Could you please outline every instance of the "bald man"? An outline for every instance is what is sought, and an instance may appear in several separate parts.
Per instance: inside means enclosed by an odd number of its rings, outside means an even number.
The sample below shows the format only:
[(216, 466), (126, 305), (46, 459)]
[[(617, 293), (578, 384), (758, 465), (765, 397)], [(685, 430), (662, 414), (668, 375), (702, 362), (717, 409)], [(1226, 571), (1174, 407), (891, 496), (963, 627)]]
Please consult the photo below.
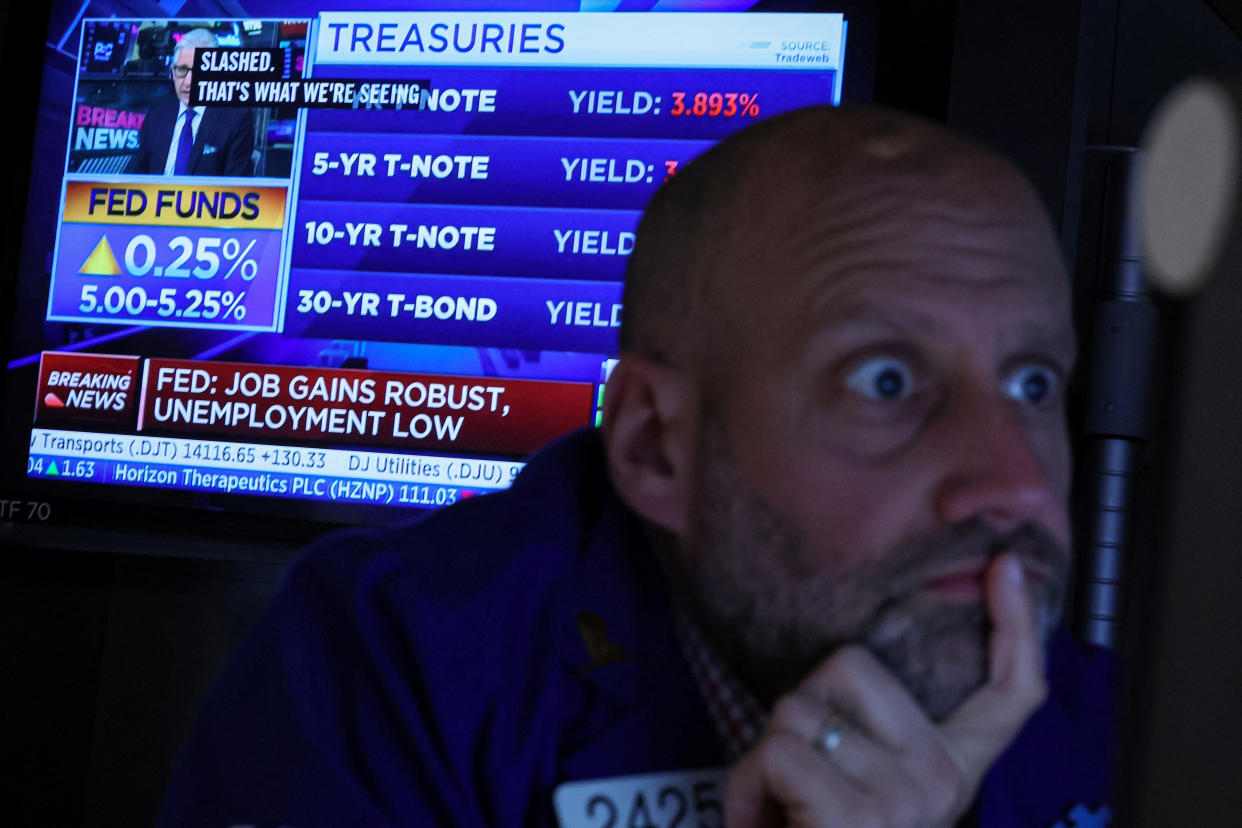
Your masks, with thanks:
[(822, 108), (776, 117), (727, 140), (690, 165), (654, 197), (640, 226), (627, 277), (620, 360), (609, 382), (603, 428), (570, 436), (537, 456), (510, 490), (446, 510), (402, 531), (353, 533), (317, 545), (295, 565), (271, 609), (213, 694), (169, 794), (166, 823), (609, 825), (1025, 826), (1107, 824), (1111, 665), (1057, 628), (1069, 567), (1069, 454), (1062, 395), (1075, 360), (1066, 278), (1051, 228), (1030, 185), (1008, 163), (939, 127), (889, 111)]

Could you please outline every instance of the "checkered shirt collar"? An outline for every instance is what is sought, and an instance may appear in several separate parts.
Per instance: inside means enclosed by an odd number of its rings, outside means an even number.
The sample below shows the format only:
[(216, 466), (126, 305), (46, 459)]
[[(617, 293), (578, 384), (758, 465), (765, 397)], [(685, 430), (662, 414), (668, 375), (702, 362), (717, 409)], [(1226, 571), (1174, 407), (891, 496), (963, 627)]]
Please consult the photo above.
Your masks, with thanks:
[(682, 605), (675, 606), (675, 629), (681, 648), (722, 742), (727, 760), (731, 765), (757, 743), (763, 731), (767, 716), (753, 696), (738, 680), (708, 643), (699, 628)]

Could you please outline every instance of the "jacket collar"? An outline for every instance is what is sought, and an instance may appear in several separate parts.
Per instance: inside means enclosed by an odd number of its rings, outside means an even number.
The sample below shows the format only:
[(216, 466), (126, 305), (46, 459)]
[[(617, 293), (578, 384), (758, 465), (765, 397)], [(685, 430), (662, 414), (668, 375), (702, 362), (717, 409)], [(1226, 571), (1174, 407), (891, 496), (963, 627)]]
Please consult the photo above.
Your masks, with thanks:
[(667, 583), (638, 519), (619, 499), (609, 483), (598, 434), (590, 436), (595, 441), (597, 477), (580, 489), (584, 511), (595, 518), (582, 521), (590, 527), (582, 537), (571, 596), (558, 610), (559, 645), (565, 683), (566, 708), (560, 770), (568, 780), (722, 764), (718, 740), (675, 634)]

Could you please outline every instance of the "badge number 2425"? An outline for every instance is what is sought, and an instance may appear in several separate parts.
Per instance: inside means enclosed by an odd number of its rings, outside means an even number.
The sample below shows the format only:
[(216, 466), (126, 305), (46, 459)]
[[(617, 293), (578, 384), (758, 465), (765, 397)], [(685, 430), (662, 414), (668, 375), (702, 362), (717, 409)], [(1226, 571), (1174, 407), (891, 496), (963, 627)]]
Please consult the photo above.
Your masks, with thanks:
[(725, 769), (711, 768), (598, 779), (561, 784), (554, 793), (554, 805), (561, 828), (723, 828), (722, 796)]

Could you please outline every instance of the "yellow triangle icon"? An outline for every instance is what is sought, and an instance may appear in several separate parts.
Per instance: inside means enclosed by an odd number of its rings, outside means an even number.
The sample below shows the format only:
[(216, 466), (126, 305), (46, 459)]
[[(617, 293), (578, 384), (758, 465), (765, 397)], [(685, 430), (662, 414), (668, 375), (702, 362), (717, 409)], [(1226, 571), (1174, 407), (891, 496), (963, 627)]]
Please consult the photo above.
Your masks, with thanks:
[(106, 236), (101, 236), (101, 239), (80, 268), (79, 273), (83, 275), (108, 276), (117, 276), (122, 274)]

